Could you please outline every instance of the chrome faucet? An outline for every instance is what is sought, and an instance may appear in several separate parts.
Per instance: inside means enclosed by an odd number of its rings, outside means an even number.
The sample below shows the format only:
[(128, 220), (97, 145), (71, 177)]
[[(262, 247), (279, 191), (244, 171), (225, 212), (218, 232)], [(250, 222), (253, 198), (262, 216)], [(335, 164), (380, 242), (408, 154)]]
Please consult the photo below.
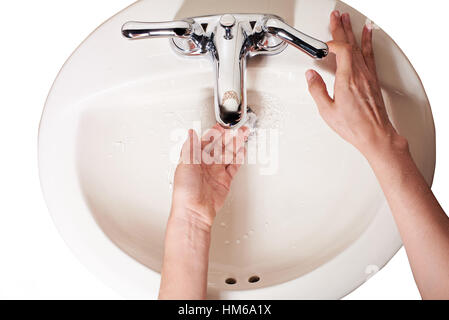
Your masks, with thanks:
[(262, 14), (225, 14), (223, 15), (204, 16), (168, 22), (126, 22), (122, 28), (122, 33), (126, 38), (133, 39), (153, 38), (162, 37), (171, 38), (171, 44), (176, 53), (188, 56), (203, 56), (210, 55), (214, 63), (216, 76), (215, 91), (215, 113), (217, 122), (225, 128), (238, 127), (245, 123), (248, 111), (245, 81), (246, 67), (246, 58), (258, 55), (273, 55), (281, 53), (289, 43), (315, 59), (321, 59), (328, 55), (328, 48), (326, 44), (299, 31), (288, 25), (278, 16)]

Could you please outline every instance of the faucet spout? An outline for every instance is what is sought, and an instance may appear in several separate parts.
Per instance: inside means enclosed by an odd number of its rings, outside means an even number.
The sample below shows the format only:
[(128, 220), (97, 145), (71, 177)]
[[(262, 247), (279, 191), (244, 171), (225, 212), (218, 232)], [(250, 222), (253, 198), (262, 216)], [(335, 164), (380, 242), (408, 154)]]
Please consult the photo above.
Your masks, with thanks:
[(222, 16), (216, 28), (215, 35), (213, 39), (213, 48), (212, 55), (214, 62), (216, 75), (215, 94), (215, 111), (217, 122), (224, 127), (237, 127), (246, 120), (247, 109), (247, 105), (245, 83), (246, 57), (247, 54), (244, 45), (248, 38), (250, 25), (240, 21), (236, 21), (235, 17), (229, 14)]

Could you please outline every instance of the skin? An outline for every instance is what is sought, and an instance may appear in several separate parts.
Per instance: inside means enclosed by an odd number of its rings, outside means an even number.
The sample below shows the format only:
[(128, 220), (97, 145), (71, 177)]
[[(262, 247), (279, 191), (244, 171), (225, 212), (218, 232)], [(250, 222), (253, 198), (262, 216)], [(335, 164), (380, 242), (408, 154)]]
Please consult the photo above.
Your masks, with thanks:
[[(388, 117), (377, 76), (372, 43), (372, 29), (369, 25), (364, 27), (360, 48), (354, 36), (349, 15), (334, 11), (331, 16), (330, 28), (334, 40), (328, 43), (331, 54), (335, 54), (337, 63), (334, 97), (330, 97), (322, 77), (314, 70), (307, 71), (306, 76), (310, 92), (324, 121), (341, 137), (360, 151), (370, 164), (384, 192), (401, 235), (418, 288), (424, 299), (449, 299), (449, 219), (441, 207), (412, 159), (406, 139), (398, 134)], [(160, 293), (160, 299), (202, 299), (206, 298), (208, 257), (211, 227), (216, 213), (223, 205), (233, 179), (241, 164), (188, 164), (180, 163), (176, 173), (172, 209), (167, 228), (165, 252)], [(234, 139), (234, 159), (243, 154), (244, 146)], [(197, 141), (196, 148), (203, 150), (207, 141), (199, 144), (196, 136), (191, 130), (188, 141)], [(227, 150), (229, 145), (226, 139), (218, 139), (223, 150)], [(184, 155), (192, 143), (185, 143), (183, 150)], [(243, 138), (248, 133), (243, 129), (239, 134)], [(217, 126), (213, 127), (224, 135), (225, 131)]]
[(449, 219), (441, 207), (412, 159), (406, 139), (398, 134), (388, 118), (377, 75), (372, 43), (372, 28), (365, 25), (360, 48), (353, 33), (349, 15), (334, 11), (331, 16), (330, 28), (334, 40), (329, 43), (330, 52), (336, 54), (337, 66), (335, 82), (335, 96), (331, 99), (321, 76), (315, 71), (309, 70), (306, 74), (310, 92), (316, 103), (323, 119), (340, 136), (359, 150), (369, 162), (383, 190), (392, 212), (402, 238), (419, 291), (424, 299), (449, 299)]
[(199, 140), (198, 136), (193, 130), (189, 130), (189, 137), (182, 148), (181, 161), (175, 173), (172, 207), (167, 227), (161, 284), (159, 299), (177, 299), (194, 300), (205, 299), (206, 295), (210, 239), (211, 228), (217, 211), (221, 209), (229, 192), (232, 180), (243, 162), (245, 154), (245, 141), (248, 136), (248, 129), (244, 127), (238, 130), (235, 136), (228, 130), (216, 125)]

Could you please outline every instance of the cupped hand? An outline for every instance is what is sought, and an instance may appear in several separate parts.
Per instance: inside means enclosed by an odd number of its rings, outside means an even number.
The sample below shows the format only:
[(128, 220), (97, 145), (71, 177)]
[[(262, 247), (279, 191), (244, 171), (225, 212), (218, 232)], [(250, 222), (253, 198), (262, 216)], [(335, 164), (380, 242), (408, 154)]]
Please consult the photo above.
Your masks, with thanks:
[(349, 14), (345, 13), (341, 15), (338, 11), (334, 11), (331, 15), (330, 27), (333, 39), (328, 45), (330, 52), (336, 55), (337, 66), (333, 98), (329, 96), (326, 86), (321, 76), (314, 70), (307, 71), (306, 76), (310, 92), (316, 103), (322, 117), (329, 126), (344, 139), (355, 147), (369, 159), (383, 149), (393, 146), (405, 148), (407, 144), (406, 140), (397, 133), (389, 119), (378, 80), (372, 42), (373, 30), (371, 25), (366, 25), (363, 30), (361, 48), (357, 43), (353, 31)]
[(245, 143), (250, 132), (245, 126), (236, 131), (224, 129), (217, 124), (204, 135), (200, 141), (194, 130), (189, 130), (189, 136), (182, 149), (180, 162), (175, 172), (173, 196), (172, 212), (181, 212), (182, 216), (186, 214), (208, 227), (212, 225), (216, 214), (223, 206), (230, 189), (231, 183), (244, 161), (245, 153)]

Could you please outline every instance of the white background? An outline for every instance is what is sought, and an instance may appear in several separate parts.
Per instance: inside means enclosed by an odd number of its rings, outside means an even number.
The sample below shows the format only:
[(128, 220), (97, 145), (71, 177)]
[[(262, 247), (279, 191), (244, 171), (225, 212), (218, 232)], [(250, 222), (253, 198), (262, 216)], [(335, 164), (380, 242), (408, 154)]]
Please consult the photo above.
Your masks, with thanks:
[[(48, 213), (40, 191), (37, 163), (37, 137), (39, 120), (45, 100), (52, 83), (60, 68), (71, 53), (97, 26), (120, 10), (132, 3), (131, 0), (23, 0), (19, 1), (0, 1), (0, 28), (2, 36), (0, 40), (0, 253), (0, 298), (45, 299), (120, 299), (119, 295), (94, 277), (72, 254), (59, 235)], [(437, 169), (433, 190), (443, 206), (449, 211), (449, 149), (445, 139), (449, 136), (449, 108), (446, 96), (449, 90), (448, 82), (444, 75), (449, 74), (447, 1), (437, 0), (347, 0), (346, 2), (371, 18), (387, 32), (405, 52), (421, 77), (430, 99), (434, 114), (437, 131)], [(346, 298), (352, 299), (420, 299), (403, 248), (387, 266), (360, 288)]]

